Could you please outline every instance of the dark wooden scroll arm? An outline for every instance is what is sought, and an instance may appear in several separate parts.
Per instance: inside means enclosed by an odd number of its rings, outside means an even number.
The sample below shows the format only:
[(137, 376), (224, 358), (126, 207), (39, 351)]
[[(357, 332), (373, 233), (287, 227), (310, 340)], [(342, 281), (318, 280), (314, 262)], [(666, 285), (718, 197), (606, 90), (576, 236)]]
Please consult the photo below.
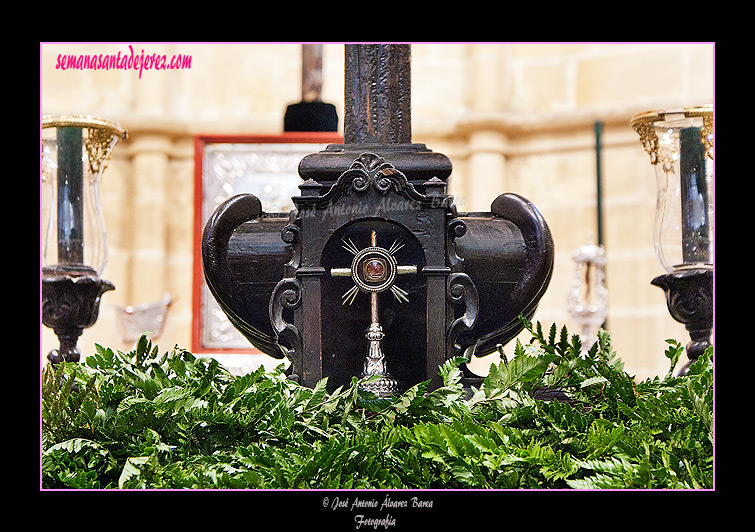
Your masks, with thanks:
[[(524, 241), (526, 253), (526, 258), (521, 278), (511, 295), (511, 310), (522, 316), (529, 318), (533, 315), (550, 281), (553, 269), (554, 255), (554, 245), (551, 233), (541, 213), (533, 204), (521, 196), (509, 192), (496, 197), (491, 206), (491, 212), (495, 215), (512, 222), (521, 231)], [(517, 328), (521, 329), (522, 325), (517, 318), (509, 324), (508, 328), (512, 331)]]
[[(211, 292), (219, 303), (231, 322), (255, 347), (275, 358), (281, 358), (285, 355), (282, 349), (273, 338), (249, 325), (249, 317), (256, 310), (250, 309), (237, 282), (232, 275), (228, 259), (228, 250), (229, 242), (234, 232), (241, 224), (259, 217), (263, 214), (260, 200), (252, 194), (241, 194), (229, 198), (218, 207), (208, 221), (204, 229), (202, 241), (202, 254), (205, 279)], [(266, 315), (268, 309), (263, 309)]]

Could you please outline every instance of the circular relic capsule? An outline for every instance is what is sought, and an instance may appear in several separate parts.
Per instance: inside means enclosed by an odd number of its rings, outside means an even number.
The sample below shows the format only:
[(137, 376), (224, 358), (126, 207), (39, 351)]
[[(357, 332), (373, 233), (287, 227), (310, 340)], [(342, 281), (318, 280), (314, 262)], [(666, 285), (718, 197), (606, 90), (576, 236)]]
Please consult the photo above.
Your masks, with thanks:
[(381, 292), (390, 288), (395, 279), (397, 268), (396, 260), (388, 251), (383, 248), (377, 247), (368, 247), (358, 252), (353, 259), (351, 269), (352, 278), (357, 286), (362, 290), (368, 292)]

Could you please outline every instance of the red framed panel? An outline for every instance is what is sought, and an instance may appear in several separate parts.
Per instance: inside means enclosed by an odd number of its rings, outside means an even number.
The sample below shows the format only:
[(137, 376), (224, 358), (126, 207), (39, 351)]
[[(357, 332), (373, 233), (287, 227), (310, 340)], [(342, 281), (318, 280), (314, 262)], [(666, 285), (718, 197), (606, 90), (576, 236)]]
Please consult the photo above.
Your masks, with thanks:
[[(243, 153), (246, 148), (250, 151), (265, 149), (265, 145), (282, 144), (292, 145), (292, 149), (302, 148), (302, 156), (320, 151), (330, 144), (343, 144), (343, 136), (330, 132), (291, 132), (278, 135), (207, 135), (199, 134), (194, 136), (194, 202), (192, 316), (192, 352), (198, 354), (221, 354), (225, 353), (242, 354), (258, 354), (262, 353), (246, 341), (238, 341), (235, 346), (209, 345), (205, 340), (205, 328), (209, 326), (205, 319), (203, 310), (205, 303), (214, 304), (214, 301), (208, 302), (212, 297), (206, 287), (203, 272), (201, 249), (201, 241), (205, 223), (207, 200), (205, 193), (209, 176), (205, 175), (205, 161), (208, 149), (218, 146), (233, 145)], [(250, 190), (237, 190), (233, 193), (254, 192)], [(237, 343), (245, 343), (249, 347), (240, 347)]]

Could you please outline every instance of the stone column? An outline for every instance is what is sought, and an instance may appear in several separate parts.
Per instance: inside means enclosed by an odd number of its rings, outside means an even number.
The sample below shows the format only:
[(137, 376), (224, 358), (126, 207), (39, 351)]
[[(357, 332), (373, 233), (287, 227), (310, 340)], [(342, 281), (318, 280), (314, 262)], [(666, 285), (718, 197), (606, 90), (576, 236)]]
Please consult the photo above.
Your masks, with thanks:
[[(168, 178), (170, 171), (170, 155), (173, 148), (171, 138), (165, 132), (159, 120), (166, 115), (169, 105), (167, 77), (164, 72), (149, 70), (133, 81), (134, 89), (133, 120), (140, 124), (129, 141), (129, 151), (132, 157), (131, 215), (132, 239), (131, 273), (126, 302), (131, 305), (160, 300), (166, 291), (167, 267), (167, 217), (171, 202), (168, 192)], [(151, 44), (147, 46), (136, 44), (133, 49), (136, 55), (141, 54), (142, 48), (151, 53), (170, 55), (172, 46), (167, 44)]]
[(506, 160), (505, 155), (506, 135), (498, 128), (499, 121), (495, 119), (504, 109), (504, 95), (502, 89), (504, 61), (502, 44), (475, 44), (470, 47), (470, 55), (472, 67), (471, 100), (470, 105), (473, 116), (478, 116), (478, 122), (470, 134), (469, 143), (468, 174), (465, 189), (468, 211), (487, 211), (490, 207), (490, 200), (499, 194), (506, 192)]
[(172, 148), (172, 144), (169, 138), (159, 133), (146, 133), (133, 136), (130, 142), (132, 157), (132, 218), (130, 224), (133, 229), (131, 236), (132, 242), (131, 272), (127, 298), (129, 304), (137, 304), (161, 299), (166, 291), (167, 269), (167, 214), (170, 210), (170, 200), (167, 191), (167, 183), (169, 172), (169, 158)]
[(466, 191), (467, 207), (469, 211), (489, 211), (491, 200), (500, 194), (508, 191), (506, 185), (506, 161), (505, 154), (506, 137), (504, 133), (500, 131), (482, 129), (471, 133), (469, 138), (468, 181)]
[(168, 202), (165, 207), (167, 250), (166, 279), (164, 290), (171, 295), (171, 303), (168, 318), (166, 322), (166, 337), (169, 330), (170, 337), (181, 339), (184, 345), (189, 345), (192, 331), (192, 298), (182, 294), (191, 294), (193, 287), (193, 276), (194, 246), (199, 244), (194, 241), (194, 153), (193, 138), (187, 134), (172, 139), (166, 183), (166, 191)]

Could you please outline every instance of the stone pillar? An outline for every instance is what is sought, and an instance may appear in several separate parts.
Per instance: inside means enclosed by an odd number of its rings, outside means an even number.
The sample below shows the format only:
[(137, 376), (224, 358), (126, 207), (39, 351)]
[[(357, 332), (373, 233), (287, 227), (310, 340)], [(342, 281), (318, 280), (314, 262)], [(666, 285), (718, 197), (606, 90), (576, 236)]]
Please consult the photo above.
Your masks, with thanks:
[[(130, 283), (126, 298), (126, 304), (136, 304), (160, 300), (166, 291), (167, 272), (167, 217), (172, 202), (168, 190), (168, 181), (170, 173), (170, 157), (173, 147), (171, 139), (160, 123), (153, 124), (155, 117), (164, 117), (169, 109), (168, 78), (163, 72), (149, 70), (134, 82), (134, 92), (133, 117), (141, 125), (129, 141), (129, 151), (132, 155), (132, 185), (131, 189), (132, 217), (130, 223), (132, 229), (132, 250)], [(170, 56), (172, 52), (172, 44), (150, 44), (148, 52)], [(137, 56), (146, 46), (134, 45), (134, 52)]]
[(506, 185), (506, 162), (505, 153), (506, 137), (504, 133), (499, 131), (482, 129), (472, 132), (469, 139), (468, 180), (473, 182), (466, 188), (467, 209), (471, 211), (486, 211), (490, 209), (490, 201), (501, 193), (508, 192)]
[(127, 299), (129, 304), (137, 304), (161, 299), (166, 291), (167, 271), (167, 215), (170, 211), (171, 202), (167, 190), (167, 183), (169, 172), (169, 158), (172, 148), (171, 140), (164, 135), (146, 133), (133, 136), (130, 142), (132, 157), (132, 217), (130, 224), (133, 229), (131, 236), (132, 242), (131, 273)]
[(166, 191), (168, 202), (165, 206), (167, 257), (165, 291), (171, 295), (171, 304), (166, 325), (166, 336), (183, 339), (185, 346), (190, 342), (192, 327), (192, 297), (182, 297), (183, 294), (192, 294), (193, 276), (194, 246), (199, 244), (194, 243), (194, 185), (193, 138), (186, 134), (172, 140), (166, 184)]
[(508, 192), (506, 185), (506, 160), (505, 155), (506, 135), (499, 129), (497, 120), (488, 120), (488, 117), (500, 114), (504, 106), (504, 95), (501, 89), (504, 64), (501, 44), (476, 44), (469, 47), (472, 66), (471, 100), (470, 105), (474, 115), (479, 116), (478, 125), (472, 129), (469, 140), (468, 176), (465, 191), (467, 202), (467, 209), (471, 211), (487, 211), (490, 207), (490, 200), (501, 193)]

